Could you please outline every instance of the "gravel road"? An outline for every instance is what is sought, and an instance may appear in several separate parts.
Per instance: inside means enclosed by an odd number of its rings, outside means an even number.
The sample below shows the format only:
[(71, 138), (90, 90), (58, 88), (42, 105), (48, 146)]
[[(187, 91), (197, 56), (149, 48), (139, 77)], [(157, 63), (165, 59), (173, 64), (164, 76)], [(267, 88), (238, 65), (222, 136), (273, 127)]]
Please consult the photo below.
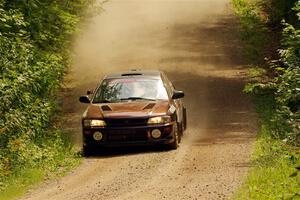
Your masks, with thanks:
[(73, 67), (67, 85), (69, 89), (65, 97), (66, 127), (72, 133), (72, 137), (77, 146), (81, 146), (80, 124), (79, 120), (84, 108), (77, 101), (77, 97), (88, 89), (92, 89), (104, 74), (114, 71), (137, 68), (152, 68), (164, 70), (174, 83), (176, 88), (186, 92), (185, 103), (188, 110), (188, 128), (178, 150), (170, 151), (158, 147), (137, 148), (105, 149), (100, 152), (96, 156), (84, 159), (81, 165), (63, 178), (43, 184), (38, 188), (28, 193), (23, 199), (40, 200), (96, 200), (125, 199), (143, 200), (170, 199), (174, 200), (193, 199), (227, 199), (231, 197), (239, 186), (249, 168), (249, 160), (253, 147), (257, 125), (257, 118), (250, 98), (242, 93), (245, 77), (246, 65), (241, 56), (241, 45), (238, 39), (237, 24), (232, 14), (229, 0), (113, 0), (104, 4), (104, 9), (100, 15), (83, 25), (83, 31), (81, 35), (75, 38), (73, 47), (75, 56)]

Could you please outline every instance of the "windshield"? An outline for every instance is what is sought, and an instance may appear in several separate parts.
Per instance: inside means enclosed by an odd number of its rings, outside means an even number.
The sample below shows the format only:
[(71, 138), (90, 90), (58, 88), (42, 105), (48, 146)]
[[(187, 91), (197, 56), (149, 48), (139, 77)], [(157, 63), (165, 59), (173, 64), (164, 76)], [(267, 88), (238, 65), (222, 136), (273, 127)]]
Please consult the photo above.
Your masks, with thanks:
[(95, 95), (92, 103), (105, 103), (125, 101), (140, 100), (167, 100), (168, 96), (165, 88), (162, 81), (159, 79), (149, 79), (133, 78), (127, 79), (107, 79), (102, 82)]

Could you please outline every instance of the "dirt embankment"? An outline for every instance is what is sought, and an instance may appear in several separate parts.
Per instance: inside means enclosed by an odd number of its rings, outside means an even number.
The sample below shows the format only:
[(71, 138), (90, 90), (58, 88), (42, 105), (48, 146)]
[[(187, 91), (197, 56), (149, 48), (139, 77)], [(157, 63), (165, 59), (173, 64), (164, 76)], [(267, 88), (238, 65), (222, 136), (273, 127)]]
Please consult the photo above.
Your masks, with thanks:
[(73, 134), (74, 141), (80, 145), (80, 125), (79, 120), (84, 107), (77, 102), (77, 97), (87, 89), (92, 89), (105, 73), (120, 70), (136, 68), (152, 68), (165, 70), (179, 90), (184, 90), (186, 94), (185, 103), (188, 110), (188, 129), (179, 149), (175, 151), (167, 151), (155, 148), (137, 148), (115, 149), (103, 152), (95, 157), (85, 159), (80, 167), (62, 179), (48, 183), (27, 195), (24, 199), (90, 199), (179, 199), (225, 199), (231, 196), (240, 184), (248, 168), (249, 157), (254, 141), (254, 137), (256, 130), (256, 118), (250, 99), (242, 93), (245, 68), (241, 56), (241, 49), (236, 28), (236, 23), (231, 13), (229, 0), (200, 0), (186, 1), (182, 0), (174, 1), (166, 0), (162, 1), (154, 0), (115, 0), (104, 5), (105, 11), (90, 24), (85, 29), (82, 36), (76, 39), (74, 46), (76, 55), (72, 75), (72, 88), (66, 99), (65, 109), (68, 115), (67, 126)]

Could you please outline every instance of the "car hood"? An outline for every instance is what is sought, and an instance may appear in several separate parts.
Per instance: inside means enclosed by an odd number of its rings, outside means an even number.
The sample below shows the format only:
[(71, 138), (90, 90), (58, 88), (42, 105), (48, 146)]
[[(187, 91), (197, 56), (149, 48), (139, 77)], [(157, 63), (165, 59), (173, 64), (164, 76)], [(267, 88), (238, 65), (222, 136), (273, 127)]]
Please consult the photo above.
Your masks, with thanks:
[(90, 104), (85, 112), (83, 116), (85, 118), (123, 118), (144, 117), (149, 117), (154, 116), (163, 115), (167, 114), (169, 107), (169, 102), (167, 101), (135, 101), (131, 102), (114, 103), (96, 104)]

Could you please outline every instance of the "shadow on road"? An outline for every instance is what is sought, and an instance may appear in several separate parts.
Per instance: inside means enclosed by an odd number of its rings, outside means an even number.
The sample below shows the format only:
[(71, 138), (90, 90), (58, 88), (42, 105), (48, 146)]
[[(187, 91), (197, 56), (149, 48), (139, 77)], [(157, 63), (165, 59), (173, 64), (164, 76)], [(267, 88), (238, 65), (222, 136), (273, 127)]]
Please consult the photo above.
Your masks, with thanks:
[(138, 154), (142, 154), (157, 153), (171, 151), (166, 146), (160, 145), (154, 145), (150, 146), (141, 146), (127, 147), (129, 146), (123, 147), (103, 147), (95, 149), (91, 156), (86, 157), (89, 159), (93, 159), (104, 158), (113, 157), (128, 156)]

